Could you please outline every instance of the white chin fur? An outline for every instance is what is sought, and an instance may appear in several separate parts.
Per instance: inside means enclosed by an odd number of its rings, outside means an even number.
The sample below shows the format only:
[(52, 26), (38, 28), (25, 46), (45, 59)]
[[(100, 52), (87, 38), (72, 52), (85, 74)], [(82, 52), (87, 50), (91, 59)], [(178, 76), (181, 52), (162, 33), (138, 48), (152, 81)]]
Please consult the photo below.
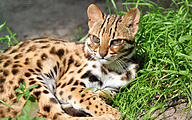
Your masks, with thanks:
[(108, 61), (104, 59), (98, 59), (101, 64), (109, 64), (109, 61)]

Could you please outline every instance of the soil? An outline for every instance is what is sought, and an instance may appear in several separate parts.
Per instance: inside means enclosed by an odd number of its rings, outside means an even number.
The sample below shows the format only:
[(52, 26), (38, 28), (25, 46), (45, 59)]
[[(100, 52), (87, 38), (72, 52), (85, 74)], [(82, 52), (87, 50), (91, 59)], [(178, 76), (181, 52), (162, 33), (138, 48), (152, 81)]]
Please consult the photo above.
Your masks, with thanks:
[[(87, 22), (88, 21), (86, 11), (87, 7), (92, 3), (97, 5), (103, 12), (107, 12), (107, 5), (105, 0), (13, 0), (0, 0), (0, 25), (7, 19), (7, 25), (13, 33), (17, 33), (16, 39), (19, 41), (41, 37), (49, 36), (61, 38), (71, 40), (75, 40), (75, 34), (79, 34), (83, 36), (87, 34), (88, 29)], [(184, 120), (187, 115), (188, 109), (183, 110), (188, 103), (182, 101), (180, 104), (170, 107), (168, 107), (163, 110), (158, 110), (153, 113), (154, 116), (160, 114), (158, 119), (175, 120)], [(0, 37), (3, 37), (8, 34), (5, 26), (0, 33)], [(7, 48), (7, 44), (0, 42), (0, 50)], [(171, 0), (167, 0), (163, 6), (168, 7)], [(192, 119), (192, 111), (190, 111), (187, 120)], [(119, 8), (123, 9), (119, 1), (117, 4)], [(76, 31), (81, 26), (81, 31), (77, 33)], [(146, 11), (147, 8), (143, 7), (143, 11)], [(142, 116), (137, 119), (142, 119)]]

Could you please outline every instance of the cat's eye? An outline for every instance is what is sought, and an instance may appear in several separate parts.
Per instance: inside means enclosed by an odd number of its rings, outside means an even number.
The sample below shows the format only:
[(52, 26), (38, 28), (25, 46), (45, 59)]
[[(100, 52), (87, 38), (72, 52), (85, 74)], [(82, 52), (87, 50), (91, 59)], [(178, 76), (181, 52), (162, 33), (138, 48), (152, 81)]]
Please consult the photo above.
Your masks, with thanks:
[(100, 43), (100, 39), (98, 37), (94, 36), (92, 36), (92, 38), (93, 42), (98, 43), (96, 44)]
[(122, 44), (123, 42), (123, 40), (122, 39), (119, 39), (111, 41), (111, 45), (113, 46), (117, 46)]

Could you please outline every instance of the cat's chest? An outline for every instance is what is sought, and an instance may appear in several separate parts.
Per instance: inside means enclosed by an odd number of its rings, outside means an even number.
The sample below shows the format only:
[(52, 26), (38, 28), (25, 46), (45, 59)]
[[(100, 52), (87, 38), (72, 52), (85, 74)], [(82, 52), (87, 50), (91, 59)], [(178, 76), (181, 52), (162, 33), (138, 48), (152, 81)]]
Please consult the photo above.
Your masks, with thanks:
[(115, 91), (119, 89), (122, 85), (125, 85), (128, 81), (126, 74), (127, 73), (122, 73), (120, 74), (114, 71), (110, 71), (99, 62), (97, 61), (88, 61), (86, 67), (84, 67), (84, 71), (80, 78), (81, 78), (84, 83), (86, 84), (86, 88), (93, 88), (90, 90), (94, 91), (98, 89), (102, 89), (111, 91)]

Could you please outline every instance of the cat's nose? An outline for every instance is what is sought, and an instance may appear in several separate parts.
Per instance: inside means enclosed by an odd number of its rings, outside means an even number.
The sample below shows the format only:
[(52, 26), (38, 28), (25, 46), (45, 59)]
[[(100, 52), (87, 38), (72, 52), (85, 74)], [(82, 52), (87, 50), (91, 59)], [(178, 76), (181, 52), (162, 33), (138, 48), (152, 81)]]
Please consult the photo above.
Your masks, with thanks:
[(99, 53), (102, 58), (103, 60), (104, 58), (107, 54), (109, 52), (105, 51), (99, 50)]

